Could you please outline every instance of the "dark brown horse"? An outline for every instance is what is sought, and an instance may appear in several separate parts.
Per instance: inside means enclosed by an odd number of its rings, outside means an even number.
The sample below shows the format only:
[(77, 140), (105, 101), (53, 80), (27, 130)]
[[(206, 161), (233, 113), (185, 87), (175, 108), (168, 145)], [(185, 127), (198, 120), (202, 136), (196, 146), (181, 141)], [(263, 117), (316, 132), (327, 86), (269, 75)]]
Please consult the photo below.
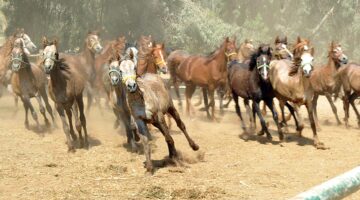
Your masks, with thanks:
[(340, 68), (342, 64), (347, 64), (348, 60), (346, 55), (343, 52), (340, 44), (337, 44), (333, 42), (330, 45), (328, 55), (328, 63), (321, 67), (315, 68), (310, 78), (310, 82), (314, 92), (314, 97), (313, 102), (315, 122), (317, 123), (317, 128), (320, 128), (317, 117), (317, 102), (319, 95), (324, 95), (330, 103), (332, 110), (336, 118), (338, 125), (342, 123), (341, 122), (338, 116), (337, 111), (332, 99), (332, 95), (334, 94), (341, 83), (334, 77), (337, 72), (338, 68)]
[[(278, 122), (278, 115), (273, 105), (273, 99), (275, 96), (273, 89), (269, 80), (269, 66), (272, 56), (271, 49), (269, 45), (263, 45), (265, 44), (259, 46), (258, 50), (252, 55), (248, 66), (247, 64), (243, 63), (232, 63), (229, 67), (229, 82), (232, 93), (234, 99), (236, 111), (241, 121), (244, 131), (246, 131), (246, 127), (242, 117), (238, 100), (239, 96), (243, 98), (245, 103), (247, 107), (248, 114), (250, 114), (249, 99), (253, 101), (253, 109), (257, 114), (260, 120), (262, 128), (259, 134), (261, 135), (266, 133), (268, 139), (271, 139), (272, 137), (268, 129), (265, 121), (260, 110), (259, 103), (263, 100), (273, 113), (273, 117), (278, 129), (280, 140), (283, 140), (283, 134)], [(255, 123), (255, 117), (254, 120), (250, 123)], [(251, 114), (249, 119), (252, 119)]]
[(90, 109), (92, 102), (94, 94), (95, 82), (96, 78), (95, 59), (95, 54), (100, 53), (102, 49), (98, 32), (93, 31), (88, 33), (86, 38), (84, 42), (84, 47), (80, 53), (76, 55), (66, 54), (60, 54), (60, 58), (64, 58), (66, 61), (66, 63), (70, 63), (74, 66), (79, 69), (77, 70), (83, 73), (81, 74), (86, 81), (86, 88), (88, 101), (87, 108), (87, 112)]
[[(227, 63), (230, 56), (236, 55), (236, 49), (235, 40), (230, 42), (229, 38), (226, 38), (219, 49), (216, 50), (212, 55), (208, 56), (191, 56), (185, 59), (179, 66), (177, 71), (177, 75), (182, 81), (186, 83), (186, 100), (187, 106), (186, 108), (188, 116), (190, 113), (190, 107), (194, 112), (194, 109), (191, 103), (191, 98), (197, 86), (203, 87), (203, 89), (205, 104), (210, 106), (206, 108), (208, 118), (215, 120), (215, 107), (214, 92), (216, 88), (220, 87), (224, 87), (227, 83)], [(207, 99), (207, 92), (210, 98), (210, 103), (208, 104)], [(212, 107), (212, 116), (210, 116), (209, 107)]]
[[(55, 103), (59, 115), (63, 125), (63, 129), (67, 139), (68, 151), (75, 152), (74, 142), (77, 141), (77, 137), (74, 132), (72, 117), (74, 113), (76, 127), (80, 141), (80, 147), (88, 148), (88, 137), (86, 125), (86, 119), (84, 114), (83, 91), (85, 87), (86, 81), (78, 71), (78, 67), (72, 66), (72, 63), (68, 63), (63, 59), (59, 59), (59, 55), (57, 46), (58, 44), (56, 40), (49, 42), (44, 36), (43, 41), (43, 64), (44, 70), (50, 77), (48, 88), (50, 96)], [(82, 137), (82, 129), (83, 129), (85, 137)], [(68, 118), (69, 125), (66, 119), (66, 114)], [(78, 116), (78, 112), (80, 113), (80, 117)]]
[(158, 74), (145, 73), (141, 78), (136, 78), (135, 63), (131, 60), (125, 60), (120, 63), (118, 74), (116, 73), (126, 88), (129, 107), (137, 125), (144, 147), (146, 158), (146, 168), (148, 172), (153, 172), (153, 167), (151, 159), (151, 152), (148, 140), (149, 131), (146, 124), (151, 124), (159, 129), (164, 136), (168, 146), (169, 154), (170, 159), (175, 159), (179, 156), (176, 150), (174, 141), (169, 132), (169, 129), (165, 122), (165, 114), (171, 115), (187, 139), (189, 144), (194, 151), (198, 150), (199, 146), (191, 139), (186, 130), (186, 128), (173, 104), (171, 97), (165, 85)]
[(39, 104), (41, 114), (43, 115), (46, 124), (49, 128), (50, 123), (46, 116), (46, 111), (42, 101), (43, 100), (46, 106), (46, 108), (52, 119), (55, 125), (52, 109), (49, 103), (48, 98), (46, 91), (46, 85), (47, 81), (45, 73), (37, 66), (29, 62), (28, 56), (24, 50), (24, 45), (20, 37), (14, 41), (14, 47), (11, 54), (11, 71), (12, 69), (11, 83), (13, 91), (22, 101), (24, 106), (25, 112), (25, 126), (28, 130), (29, 128), (28, 114), (29, 108), (33, 118), (36, 122), (38, 131), (40, 128), (36, 112), (29, 98), (35, 97)]
[[(294, 47), (293, 56), (294, 54), (294, 64), (288, 60), (275, 60), (271, 62), (270, 67), (270, 80), (274, 90), (275, 90), (277, 99), (279, 100), (282, 112), (283, 119), (284, 121), (284, 111), (283, 107), (287, 101), (294, 103), (298, 106), (305, 105), (307, 109), (314, 140), (314, 146), (319, 149), (325, 149), (324, 144), (318, 140), (316, 127), (314, 119), (312, 101), (314, 92), (311, 87), (309, 78), (311, 75), (313, 68), (313, 57), (314, 49), (309, 46), (310, 44), (309, 40), (301, 39), (299, 36)], [(299, 123), (299, 117), (297, 117), (299, 113), (295, 116), (293, 111), (290, 110), (294, 116), (298, 131), (301, 137), (302, 126)], [(296, 72), (291, 76), (289, 76), (290, 72)], [(297, 72), (294, 70), (297, 69)]]

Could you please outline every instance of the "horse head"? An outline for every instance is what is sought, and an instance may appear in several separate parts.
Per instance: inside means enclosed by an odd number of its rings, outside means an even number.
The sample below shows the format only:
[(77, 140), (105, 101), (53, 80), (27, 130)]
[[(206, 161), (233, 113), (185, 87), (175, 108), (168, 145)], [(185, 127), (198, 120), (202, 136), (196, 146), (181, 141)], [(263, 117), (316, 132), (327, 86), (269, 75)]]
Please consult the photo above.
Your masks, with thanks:
[(311, 73), (313, 69), (313, 64), (314, 56), (313, 58), (314, 52), (314, 48), (312, 47), (310, 47), (310, 41), (306, 39), (301, 39), (303, 38), (298, 37), (297, 40), (296, 44), (295, 44), (293, 52), (295, 65), (300, 66), (302, 69), (303, 73), (305, 77), (310, 77)]
[(43, 37), (42, 42), (44, 50), (43, 51), (43, 63), (44, 69), (47, 74), (49, 74), (54, 67), (55, 63), (55, 62), (59, 60), (59, 55), (57, 45), (58, 47), (58, 43), (57, 39), (55, 39), (52, 41), (48, 41), (46, 37)]
[(333, 40), (332, 43), (331, 43), (328, 55), (330, 59), (331, 59), (340, 66), (342, 64), (347, 64), (348, 61), (348, 57), (344, 54), (340, 44), (336, 43)]
[(89, 31), (87, 36), (85, 40), (86, 47), (91, 51), (95, 53), (101, 53), (101, 52), (103, 48), (101, 45), (99, 35), (100, 34), (96, 31)]
[(277, 58), (278, 59), (288, 59), (292, 60), (293, 59), (293, 55), (289, 50), (287, 47), (288, 43), (287, 41), (287, 37), (285, 36), (277, 36), (275, 39), (275, 55)]
[(270, 62), (272, 58), (272, 49), (269, 44), (261, 44), (258, 48), (257, 50), (251, 57), (249, 65), (251, 67), (248, 69), (252, 70), (256, 67), (260, 76), (264, 81), (268, 81), (269, 79)]
[(229, 62), (233, 61), (237, 59), (237, 54), (236, 49), (237, 51), (236, 44), (236, 38), (235, 36), (233, 40), (232, 40), (228, 38), (226, 40), (225, 54), (227, 58), (228, 62)]
[(14, 42), (14, 46), (11, 52), (11, 68), (13, 72), (18, 72), (21, 68), (22, 64), (24, 63), (28, 64), (29, 61), (28, 60), (26, 56), (26, 55), (28, 51), (24, 45), (24, 44), (21, 38), (17, 38)]
[[(23, 44), (24, 48), (29, 49), (31, 51), (36, 51), (37, 49), (36, 45), (34, 44), (28, 34), (25, 33), (24, 29), (17, 29), (16, 34), (15, 32), (15, 37), (21, 39), (21, 41)], [(27, 53), (30, 54), (30, 53), (31, 52)]]
[(151, 55), (153, 59), (155, 64), (162, 73), (167, 73), (168, 69), (166, 61), (167, 55), (165, 50), (165, 46), (164, 43), (160, 44), (156, 44), (154, 41), (152, 44)]

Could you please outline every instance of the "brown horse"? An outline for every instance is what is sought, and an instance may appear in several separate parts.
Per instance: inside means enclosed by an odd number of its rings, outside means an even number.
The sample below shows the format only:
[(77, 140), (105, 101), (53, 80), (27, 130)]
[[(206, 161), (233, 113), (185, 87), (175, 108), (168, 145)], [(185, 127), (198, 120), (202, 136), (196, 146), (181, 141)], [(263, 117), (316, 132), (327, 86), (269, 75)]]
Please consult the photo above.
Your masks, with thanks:
[[(57, 46), (58, 44), (56, 40), (49, 42), (44, 36), (43, 41), (43, 64), (44, 70), (50, 77), (48, 88), (50, 96), (56, 105), (56, 108), (63, 124), (63, 129), (67, 139), (68, 151), (75, 152), (74, 143), (77, 139), (77, 137), (74, 132), (72, 117), (72, 114), (74, 114), (77, 132), (79, 133), (80, 147), (88, 147), (88, 137), (86, 125), (86, 119), (84, 114), (83, 91), (85, 87), (86, 81), (83, 77), (83, 75), (80, 75), (75, 66), (72, 66), (72, 62), (68, 63), (63, 59), (59, 59), (59, 55)], [(67, 123), (65, 114), (65, 112), (68, 118), (69, 124)], [(82, 128), (86, 138), (82, 137)], [(80, 113), (80, 117), (78, 116), (78, 112)]]
[(255, 47), (254, 49), (253, 41), (250, 39), (245, 39), (243, 43), (240, 46), (237, 53), (237, 59), (239, 63), (242, 63), (249, 62), (252, 54), (255, 52)]
[(132, 60), (125, 60), (120, 63), (118, 74), (116, 73), (126, 88), (129, 107), (137, 125), (144, 147), (146, 158), (146, 168), (148, 172), (153, 172), (153, 167), (151, 159), (151, 155), (150, 147), (148, 143), (148, 139), (149, 131), (146, 124), (151, 124), (159, 129), (164, 136), (168, 146), (169, 154), (170, 159), (176, 159), (178, 156), (173, 139), (170, 134), (168, 126), (166, 125), (164, 115), (167, 114), (171, 115), (176, 122), (178, 126), (184, 134), (189, 144), (194, 151), (198, 150), (199, 146), (191, 139), (186, 130), (186, 128), (173, 104), (172, 100), (168, 91), (160, 76), (156, 74), (147, 73), (137, 79), (135, 65)]
[(314, 97), (313, 102), (315, 122), (317, 123), (317, 127), (320, 128), (317, 117), (317, 100), (320, 95), (325, 95), (331, 106), (333, 112), (336, 118), (338, 125), (342, 123), (341, 122), (338, 116), (337, 111), (332, 99), (332, 94), (334, 94), (341, 83), (334, 77), (338, 70), (341, 66), (341, 64), (347, 64), (348, 60), (346, 55), (343, 52), (340, 44), (336, 44), (335, 42), (331, 42), (328, 54), (328, 63), (321, 67), (315, 68), (310, 78), (310, 83), (313, 89), (314, 93)]
[(176, 96), (178, 100), (178, 104), (181, 108), (182, 107), (182, 103), (179, 90), (179, 86), (181, 82), (181, 80), (177, 77), (177, 73), (178, 67), (184, 60), (190, 56), (191, 55), (187, 52), (183, 50), (176, 50), (172, 52), (171, 52), (168, 57), (167, 60), (168, 67), (171, 78), (171, 83), (174, 88)]
[(348, 118), (349, 120), (349, 103), (353, 108), (357, 117), (358, 122), (358, 126), (360, 129), (360, 115), (358, 111), (354, 102), (359, 96), (360, 94), (360, 65), (355, 63), (350, 63), (348, 64), (340, 67), (337, 72), (336, 77), (342, 84), (344, 92), (344, 97), (343, 99), (345, 115), (344, 121), (347, 128), (349, 127)]
[(77, 70), (83, 72), (82, 75), (87, 82), (86, 87), (88, 100), (87, 109), (88, 112), (90, 108), (92, 103), (92, 99), (94, 95), (94, 90), (93, 92), (96, 77), (95, 60), (95, 54), (99, 53), (102, 51), (102, 47), (100, 41), (98, 32), (94, 31), (92, 32), (88, 32), (87, 36), (84, 43), (84, 46), (83, 51), (76, 55), (65, 54), (61, 53), (59, 58), (64, 58), (69, 65), (69, 63), (79, 69)]
[[(190, 113), (190, 107), (194, 112), (194, 109), (191, 103), (191, 98), (197, 86), (203, 87), (204, 96), (205, 104), (210, 106), (206, 108), (207, 112), (207, 115), (209, 119), (215, 120), (215, 107), (214, 92), (216, 88), (220, 87), (224, 87), (227, 83), (227, 64), (229, 57), (233, 56), (235, 55), (236, 47), (235, 40), (230, 42), (229, 38), (226, 38), (219, 49), (216, 50), (212, 55), (208, 56), (190, 56), (183, 61), (179, 66), (177, 71), (177, 75), (182, 81), (186, 83), (186, 100), (187, 106), (186, 108), (188, 116)], [(207, 98), (207, 91), (209, 94), (210, 102), (208, 105)], [(212, 116), (210, 116), (209, 107), (212, 107)]]
[(40, 126), (38, 120), (36, 112), (29, 98), (35, 97), (39, 104), (41, 114), (42, 114), (45, 120), (45, 124), (49, 127), (50, 123), (46, 116), (46, 112), (42, 100), (45, 102), (46, 108), (52, 119), (55, 125), (54, 117), (53, 114), (52, 109), (48, 101), (48, 97), (46, 91), (46, 85), (47, 81), (46, 76), (42, 70), (37, 66), (29, 62), (28, 56), (25, 52), (23, 43), (19, 37), (14, 43), (14, 47), (11, 54), (11, 71), (12, 69), (11, 83), (13, 91), (22, 101), (24, 106), (25, 112), (25, 126), (28, 130), (29, 128), (28, 114), (29, 108), (33, 118), (36, 122), (38, 130), (40, 130)]
[[(279, 100), (284, 121), (283, 107), (288, 100), (299, 106), (301, 105), (305, 105), (307, 109), (314, 140), (314, 146), (319, 149), (325, 149), (324, 144), (318, 140), (316, 127), (314, 119), (312, 101), (314, 92), (311, 87), (309, 78), (313, 69), (313, 57), (314, 49), (309, 46), (310, 43), (309, 40), (301, 39), (299, 36), (295, 45), (293, 53), (294, 57), (294, 63), (292, 63), (288, 60), (276, 60), (271, 62), (270, 73), (270, 80), (274, 90), (275, 90), (277, 99)], [(300, 135), (301, 135), (302, 126), (299, 125), (299, 121), (300, 118), (293, 115)], [(295, 71), (297, 68), (297, 72), (291, 76), (289, 76), (289, 71)], [(291, 111), (292, 115), (295, 112)]]

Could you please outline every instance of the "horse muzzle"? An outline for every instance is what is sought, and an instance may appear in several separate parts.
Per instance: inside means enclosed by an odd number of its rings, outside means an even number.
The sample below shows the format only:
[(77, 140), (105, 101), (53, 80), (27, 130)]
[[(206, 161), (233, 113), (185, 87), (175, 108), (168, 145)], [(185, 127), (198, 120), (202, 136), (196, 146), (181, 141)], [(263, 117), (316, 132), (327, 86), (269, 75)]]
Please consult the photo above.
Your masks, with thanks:
[(130, 81), (127, 83), (127, 90), (128, 88), (129, 92), (131, 92), (131, 93), (136, 91), (137, 87), (137, 85), (135, 81), (134, 82)]
[(111, 84), (114, 86), (118, 85), (118, 84), (120, 80), (120, 78), (115, 76), (113, 76), (109, 79), (111, 79)]
[(20, 70), (21, 64), (19, 63), (13, 63), (11, 67), (12, 71), (14, 72), (18, 72)]

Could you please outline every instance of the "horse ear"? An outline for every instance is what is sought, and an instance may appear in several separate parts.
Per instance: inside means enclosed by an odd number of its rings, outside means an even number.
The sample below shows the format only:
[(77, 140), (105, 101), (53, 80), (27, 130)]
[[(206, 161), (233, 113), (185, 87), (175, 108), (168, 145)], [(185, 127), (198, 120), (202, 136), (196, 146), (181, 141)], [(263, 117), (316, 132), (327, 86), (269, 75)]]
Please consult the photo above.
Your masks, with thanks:
[(153, 41), (152, 43), (152, 47), (155, 48), (156, 46), (156, 41)]
[(134, 53), (132, 49), (130, 49), (129, 55), (131, 60), (134, 60)]
[(275, 44), (280, 42), (279, 36), (276, 36), (275, 40)]
[(53, 41), (53, 43), (57, 48), (58, 43), (58, 39), (56, 37)]
[(334, 47), (335, 45), (335, 42), (333, 40), (331, 43), (330, 49), (331, 47), (331, 51)]
[(43, 48), (45, 48), (47, 46), (48, 42), (47, 38), (44, 36), (43, 35), (42, 42)]
[(310, 51), (311, 55), (314, 55), (314, 47), (312, 47)]
[(301, 39), (299, 35), (297, 38), (297, 43), (301, 43)]
[(284, 37), (284, 42), (287, 43), (287, 36)]
[(226, 42), (229, 42), (229, 37), (226, 37), (225, 41), (226, 39)]
[(165, 49), (165, 43), (162, 43), (161, 45), (161, 49)]

